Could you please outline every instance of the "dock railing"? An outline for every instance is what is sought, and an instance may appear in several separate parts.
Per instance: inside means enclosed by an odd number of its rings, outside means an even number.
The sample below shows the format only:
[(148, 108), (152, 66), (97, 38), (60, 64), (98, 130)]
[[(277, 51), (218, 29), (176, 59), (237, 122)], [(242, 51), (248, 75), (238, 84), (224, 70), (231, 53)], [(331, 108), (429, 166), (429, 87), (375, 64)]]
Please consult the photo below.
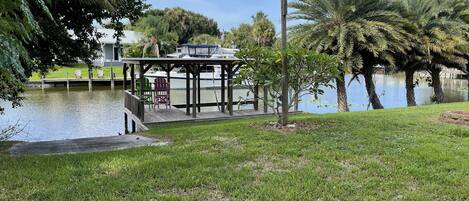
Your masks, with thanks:
[(124, 94), (125, 98), (124, 103), (126, 109), (128, 110), (142, 122), (144, 122), (144, 112), (145, 114), (144, 105), (144, 101), (139, 98), (138, 96), (132, 95), (130, 91), (125, 91)]

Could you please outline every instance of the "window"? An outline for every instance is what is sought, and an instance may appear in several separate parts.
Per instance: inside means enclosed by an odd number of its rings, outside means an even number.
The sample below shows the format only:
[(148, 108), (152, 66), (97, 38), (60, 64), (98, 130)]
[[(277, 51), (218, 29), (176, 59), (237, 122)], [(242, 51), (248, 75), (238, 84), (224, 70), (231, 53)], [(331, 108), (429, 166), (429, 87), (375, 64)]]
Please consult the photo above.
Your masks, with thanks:
[(119, 60), (119, 48), (118, 47), (114, 47), (114, 60), (117, 61)]

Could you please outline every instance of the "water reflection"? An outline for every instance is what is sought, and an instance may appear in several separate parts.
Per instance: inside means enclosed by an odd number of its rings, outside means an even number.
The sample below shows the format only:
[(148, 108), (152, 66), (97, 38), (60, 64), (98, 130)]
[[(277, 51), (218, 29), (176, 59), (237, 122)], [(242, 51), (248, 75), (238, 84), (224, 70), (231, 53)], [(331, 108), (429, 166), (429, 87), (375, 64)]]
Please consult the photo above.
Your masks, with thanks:
[[(392, 108), (407, 107), (406, 97), (405, 82), (403, 75), (375, 75), (374, 79), (376, 86), (376, 91), (380, 98), (381, 102), (385, 108)], [(304, 96), (299, 108), (303, 111), (314, 113), (333, 113), (337, 111), (337, 96), (335, 90), (331, 89), (325, 89), (325, 94), (317, 100), (310, 96)], [(350, 82), (351, 76), (346, 77), (348, 86), (347, 89), (348, 101), (350, 105), (350, 111), (357, 111), (368, 110), (372, 107), (369, 105), (363, 78), (361, 77), (357, 80)], [(467, 80), (455, 80), (443, 79), (442, 83), (445, 96), (445, 102), (456, 102), (467, 101), (467, 91), (463, 90), (467, 84)], [(427, 83), (422, 79), (415, 90), (415, 96), (417, 104), (422, 105), (427, 104), (431, 104), (431, 98), (433, 95), (433, 88), (429, 87)]]
[[(28, 90), (25, 94), (24, 106), (16, 109), (11, 109), (7, 103), (0, 103), (6, 110), (6, 114), (0, 117), (0, 129), (12, 124), (19, 120), (23, 124), (28, 124), (23, 135), (17, 136), (13, 140), (35, 141), (52, 140), (115, 135), (123, 132), (123, 93), (122, 89), (111, 90), (107, 87), (96, 88), (91, 92), (86, 88), (72, 88), (69, 92), (65, 89)], [(402, 76), (392, 76), (376, 75), (375, 79), (377, 91), (383, 104), (386, 108), (405, 107), (406, 103), (404, 80)], [(303, 97), (300, 109), (306, 112), (319, 113), (332, 113), (337, 111), (336, 94), (334, 89), (326, 89), (325, 94), (317, 101), (308, 96)], [(348, 88), (348, 97), (351, 111), (368, 110), (368, 101), (364, 85), (357, 81), (352, 81)], [(467, 81), (461, 80), (444, 80), (443, 85), (445, 93), (445, 102), (452, 102), (467, 101), (467, 91), (461, 90), (467, 86)], [(433, 89), (423, 82), (415, 89), (417, 104), (430, 104), (430, 98), (433, 94)], [(216, 102), (215, 94), (219, 97), (221, 92), (212, 90), (202, 90), (202, 102)], [(183, 104), (185, 100), (185, 90), (173, 90), (172, 94), (173, 104)], [(246, 90), (236, 89), (234, 97), (246, 95)], [(350, 76), (346, 81), (349, 82)]]

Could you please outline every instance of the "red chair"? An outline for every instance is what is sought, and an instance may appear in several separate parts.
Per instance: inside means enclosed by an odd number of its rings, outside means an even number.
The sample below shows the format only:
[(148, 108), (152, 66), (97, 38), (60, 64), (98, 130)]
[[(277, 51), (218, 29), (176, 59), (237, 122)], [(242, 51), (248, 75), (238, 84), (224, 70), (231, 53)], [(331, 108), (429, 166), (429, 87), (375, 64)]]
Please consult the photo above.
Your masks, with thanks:
[(170, 93), (170, 87), (168, 83), (165, 78), (158, 77), (155, 79), (154, 88), (154, 99), (153, 104), (154, 102), (154, 107), (155, 109), (155, 104), (158, 109), (160, 104), (165, 104), (166, 108), (166, 109), (171, 108)]

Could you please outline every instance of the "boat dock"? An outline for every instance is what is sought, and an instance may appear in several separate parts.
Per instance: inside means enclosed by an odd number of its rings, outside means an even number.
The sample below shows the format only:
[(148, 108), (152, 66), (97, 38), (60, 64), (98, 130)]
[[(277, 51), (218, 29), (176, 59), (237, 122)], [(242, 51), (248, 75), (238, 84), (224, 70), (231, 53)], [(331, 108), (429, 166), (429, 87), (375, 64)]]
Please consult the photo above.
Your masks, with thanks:
[[(267, 106), (264, 102), (267, 98), (267, 87), (262, 87), (254, 86), (257, 90), (254, 92), (252, 100), (248, 100), (241, 102), (235, 102), (233, 92), (234, 87), (233, 78), (238, 71), (241, 65), (241, 60), (234, 58), (124, 58), (124, 115), (125, 129), (126, 133), (132, 133), (141, 129), (145, 130), (148, 125), (152, 125), (164, 123), (198, 121), (208, 121), (257, 116), (262, 115), (272, 115)], [(176, 67), (180, 67), (185, 68), (185, 97), (184, 104), (164, 106), (159, 109), (151, 103), (148, 103), (148, 93), (152, 94), (152, 91), (146, 91), (143, 84), (136, 83), (146, 83), (145, 73), (153, 67), (158, 67), (166, 71), (168, 85), (169, 89), (171, 85), (170, 72)], [(201, 102), (201, 79), (200, 74), (201, 70), (204, 65), (221, 65), (220, 98), (216, 103), (205, 103)], [(130, 70), (130, 86), (127, 85), (127, 71)], [(211, 107), (218, 107), (218, 111), (208, 110), (204, 109)], [(129, 119), (131, 122), (131, 130), (129, 130), (128, 125)], [(240, 105), (239, 109), (234, 109), (234, 105)], [(260, 94), (264, 97), (261, 102)], [(253, 105), (248, 108), (244, 105)], [(263, 105), (261, 110), (259, 105)]]
[[(75, 86), (89, 86), (90, 84), (90, 80), (88, 79), (76, 79), (56, 78), (52, 78), (50, 79), (46, 79), (34, 81), (31, 81), (27, 82), (26, 86), (30, 88), (41, 88), (62, 87), (67, 87), (67, 88)], [(95, 78), (97, 79), (92, 79), (91, 83), (92, 85), (101, 86), (123, 85), (124, 79), (122, 78), (116, 78), (113, 80), (109, 78)], [(126, 82), (130, 83), (130, 80)]]

